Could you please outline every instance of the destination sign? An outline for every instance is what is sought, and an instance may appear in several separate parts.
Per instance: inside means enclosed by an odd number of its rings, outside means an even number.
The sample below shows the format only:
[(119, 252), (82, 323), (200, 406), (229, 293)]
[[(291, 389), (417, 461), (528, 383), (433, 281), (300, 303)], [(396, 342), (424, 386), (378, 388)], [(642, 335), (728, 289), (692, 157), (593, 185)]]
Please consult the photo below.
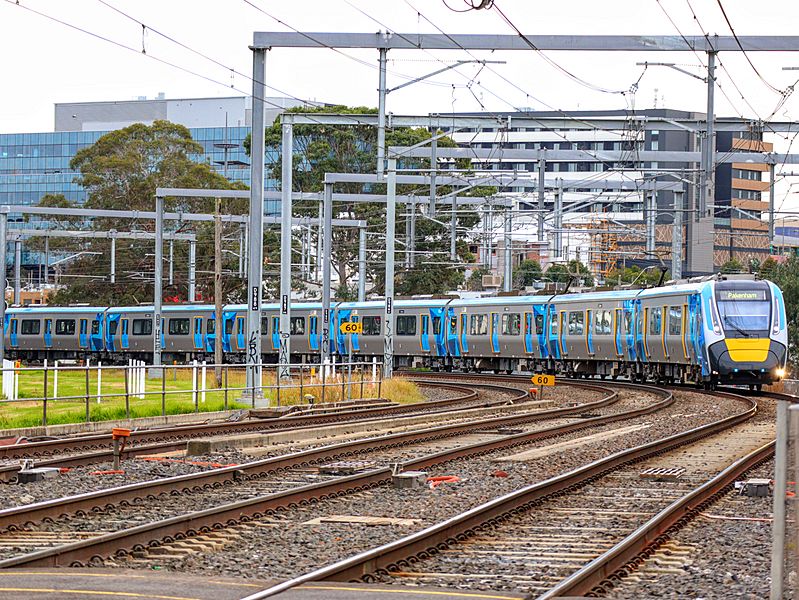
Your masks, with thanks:
[(721, 301), (762, 301), (766, 300), (766, 290), (762, 289), (760, 290), (718, 290), (718, 299)]

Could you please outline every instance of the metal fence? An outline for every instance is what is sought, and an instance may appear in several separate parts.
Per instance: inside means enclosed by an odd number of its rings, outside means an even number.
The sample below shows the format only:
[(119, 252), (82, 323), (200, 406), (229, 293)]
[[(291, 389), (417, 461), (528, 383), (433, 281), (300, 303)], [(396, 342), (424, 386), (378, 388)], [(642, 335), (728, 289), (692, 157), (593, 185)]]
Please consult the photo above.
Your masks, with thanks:
[(323, 369), (318, 363), (291, 364), (290, 377), (281, 379), (277, 375), (279, 364), (261, 364), (261, 385), (246, 385), (246, 366), (237, 364), (212, 364), (194, 361), (190, 364), (153, 366), (140, 361), (130, 360), (127, 365), (73, 364), (55, 363), (24, 367), (6, 360), (0, 369), (3, 381), (0, 403), (0, 421), (9, 419), (9, 411), (2, 408), (40, 406), (41, 425), (48, 425), (48, 410), (83, 407), (83, 421), (92, 421), (92, 406), (112, 407), (120, 416), (131, 418), (132, 412), (140, 413), (146, 407), (147, 416), (179, 412), (199, 412), (247, 407), (264, 407), (335, 402), (363, 398), (379, 398), (382, 392), (383, 364), (375, 359), (370, 362), (357, 361), (327, 364)]

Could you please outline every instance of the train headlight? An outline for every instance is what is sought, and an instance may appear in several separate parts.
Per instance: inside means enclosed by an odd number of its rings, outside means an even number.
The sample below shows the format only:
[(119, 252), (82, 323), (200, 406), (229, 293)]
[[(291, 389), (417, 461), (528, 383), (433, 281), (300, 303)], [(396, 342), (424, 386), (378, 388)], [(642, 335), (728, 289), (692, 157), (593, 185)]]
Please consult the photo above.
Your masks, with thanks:
[(786, 372), (785, 369), (781, 368), (777, 368), (775, 372), (776, 376), (781, 379), (785, 377)]

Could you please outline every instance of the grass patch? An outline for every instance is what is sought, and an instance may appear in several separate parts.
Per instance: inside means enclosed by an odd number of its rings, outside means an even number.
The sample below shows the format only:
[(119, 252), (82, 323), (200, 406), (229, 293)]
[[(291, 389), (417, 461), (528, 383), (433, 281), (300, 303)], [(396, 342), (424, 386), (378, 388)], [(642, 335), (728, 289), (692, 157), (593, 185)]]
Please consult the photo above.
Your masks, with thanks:
[[(88, 386), (84, 370), (60, 370), (58, 378), (57, 398), (53, 370), (47, 373), (47, 425), (86, 422), (87, 393), (90, 421), (109, 421), (130, 418), (158, 416), (163, 413), (169, 415), (202, 412), (220, 411), (225, 409), (225, 391), (217, 388), (213, 369), (208, 369), (206, 376), (206, 389), (204, 402), (200, 391), (193, 393), (193, 377), (191, 369), (172, 369), (164, 367), (165, 380), (145, 378), (145, 395), (143, 399), (130, 393), (126, 405), (124, 369), (103, 368), (99, 396), (96, 370), (89, 370)], [(340, 372), (337, 379), (331, 379), (324, 391), (325, 402), (381, 396), (396, 402), (409, 403), (423, 400), (424, 396), (413, 382), (400, 378), (394, 378), (379, 385), (370, 383), (371, 369), (363, 372), (353, 372), (350, 382), (345, 379), (342, 387)], [(19, 400), (14, 402), (0, 402), (0, 429), (5, 429), (40, 426), (43, 422), (44, 370), (37, 369), (19, 372)], [(283, 381), (278, 389), (275, 383), (274, 370), (263, 373), (264, 396), (271, 405), (306, 404), (305, 395), (313, 395), (315, 403), (321, 403), (323, 397), (322, 386), (314, 384), (310, 373), (305, 373), (302, 380), (296, 374), (290, 383)], [(228, 387), (227, 409), (245, 409), (251, 405), (240, 401), (246, 378), (245, 368), (231, 366), (223, 376), (222, 385)], [(162, 386), (165, 393), (162, 407)], [(198, 369), (198, 380), (202, 377)]]

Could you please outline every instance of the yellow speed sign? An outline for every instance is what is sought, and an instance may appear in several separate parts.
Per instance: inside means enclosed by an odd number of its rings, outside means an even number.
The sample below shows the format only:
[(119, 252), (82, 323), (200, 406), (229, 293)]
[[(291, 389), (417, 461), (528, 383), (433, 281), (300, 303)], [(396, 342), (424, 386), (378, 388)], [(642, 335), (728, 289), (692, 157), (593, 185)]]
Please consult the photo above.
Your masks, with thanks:
[(556, 380), (554, 375), (537, 374), (530, 378), (534, 385), (539, 386), (555, 386)]
[(342, 322), (340, 325), (340, 332), (344, 334), (362, 334), (362, 324), (359, 320), (358, 322)]

